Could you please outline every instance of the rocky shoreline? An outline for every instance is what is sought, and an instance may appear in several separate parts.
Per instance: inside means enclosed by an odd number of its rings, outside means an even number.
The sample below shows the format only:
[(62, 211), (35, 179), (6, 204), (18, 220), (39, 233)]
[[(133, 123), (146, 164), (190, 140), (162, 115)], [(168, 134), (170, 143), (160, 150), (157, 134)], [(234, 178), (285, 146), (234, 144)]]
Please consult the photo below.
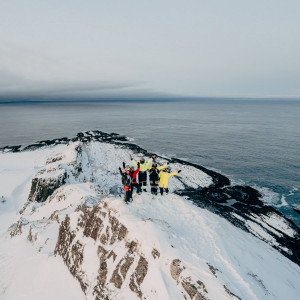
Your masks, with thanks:
[[(196, 164), (191, 163), (175, 158), (164, 158), (163, 159), (169, 162), (186, 166), (190, 166), (203, 172), (212, 178), (212, 184), (207, 187), (200, 187), (194, 188), (181, 181), (185, 188), (175, 190), (174, 193), (184, 197), (200, 207), (208, 210), (223, 217), (235, 226), (254, 235), (260, 239), (266, 242), (285, 256), (300, 266), (300, 230), (296, 225), (273, 207), (265, 204), (260, 200), (262, 196), (259, 192), (250, 186), (232, 185), (229, 179), (225, 176)], [(129, 142), (127, 138), (116, 133), (109, 134), (101, 131), (96, 130), (92, 131), (78, 133), (76, 137), (72, 138), (65, 137), (51, 140), (45, 140), (26, 146), (7, 146), (0, 149), (2, 153), (13, 152), (32, 151), (40, 148), (75, 142), (81, 142), (83, 145), (92, 142), (98, 142), (112, 144), (130, 150), (135, 153), (150, 157), (152, 154), (137, 145)], [(66, 182), (67, 173), (63, 173), (52, 182), (46, 181), (38, 177), (33, 179), (29, 200), (34, 201), (43, 202), (58, 188)], [(271, 220), (280, 220), (281, 223), (279, 227)], [(80, 172), (80, 166), (76, 165), (76, 172)], [(260, 230), (255, 230), (258, 226)]]

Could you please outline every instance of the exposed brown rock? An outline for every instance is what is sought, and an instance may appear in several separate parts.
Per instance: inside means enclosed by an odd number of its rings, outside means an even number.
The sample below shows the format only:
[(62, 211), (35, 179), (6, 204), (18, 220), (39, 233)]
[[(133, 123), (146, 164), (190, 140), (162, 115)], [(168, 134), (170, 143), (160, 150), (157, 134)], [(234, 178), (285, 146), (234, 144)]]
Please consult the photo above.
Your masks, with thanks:
[[(84, 236), (92, 238), (98, 245), (97, 254), (99, 258), (99, 266), (97, 280), (97, 284), (92, 288), (95, 299), (111, 299), (111, 292), (108, 288), (108, 282), (112, 282), (116, 289), (123, 287), (125, 279), (129, 277), (129, 288), (141, 298), (142, 294), (140, 286), (146, 276), (148, 269), (148, 263), (145, 258), (140, 256), (137, 252), (137, 241), (125, 241), (128, 229), (114, 216), (111, 211), (106, 212), (103, 203), (94, 206), (91, 211), (84, 205), (77, 207), (75, 211), (80, 212), (75, 231), (70, 228), (70, 218), (67, 216), (61, 224), (59, 231), (59, 235), (55, 250), (55, 254), (61, 255), (65, 263), (68, 267), (71, 273), (80, 283), (83, 291), (86, 292), (89, 283), (85, 278), (84, 270), (82, 270), (83, 252), (84, 248), (81, 242), (75, 240), (76, 235), (76, 231), (82, 230)], [(124, 257), (120, 257), (111, 249), (111, 245), (117, 245), (126, 248), (127, 252)], [(108, 278), (109, 268), (113, 265), (115, 266), (110, 278)], [(136, 263), (135, 271), (131, 271), (132, 265)], [(155, 255), (160, 255), (159, 253), (154, 251)]]
[(93, 238), (95, 241), (98, 237), (98, 235), (101, 231), (103, 227), (103, 222), (99, 217), (95, 217), (93, 213), (88, 220), (86, 226), (84, 230), (84, 234), (85, 236)]
[(57, 211), (55, 211), (50, 215), (49, 220), (55, 221), (53, 220), (57, 221), (58, 224), (60, 222), (59, 217), (57, 214)]
[(125, 256), (125, 257), (120, 260), (115, 269), (110, 280), (110, 282), (114, 283), (115, 287), (120, 289), (126, 276), (126, 275), (134, 260), (134, 258), (128, 255)]
[(98, 285), (97, 284), (94, 288), (93, 294), (95, 295), (95, 300), (112, 300), (112, 298), (110, 296), (109, 292), (105, 289)]
[(21, 235), (22, 233), (22, 222), (19, 220), (17, 223), (10, 227), (12, 228), (12, 229), (10, 233), (11, 238), (17, 235)]
[(111, 239), (110, 244), (114, 244), (116, 240), (116, 239), (121, 240), (124, 238), (127, 232), (127, 228), (118, 221), (117, 218), (110, 215), (109, 216), (109, 221), (111, 225), (112, 235)]
[(61, 160), (65, 157), (64, 156), (60, 154), (57, 154), (56, 156), (48, 158), (46, 161), (46, 164), (50, 164)]
[(30, 226), (29, 232), (27, 238), (28, 241), (32, 243), (33, 241), (32, 231), (32, 227)]
[(48, 199), (49, 203), (55, 199), (59, 202), (66, 200), (66, 195), (62, 193), (59, 193), (59, 190), (57, 190), (53, 192), (52, 195), (50, 195)]
[(66, 214), (65, 220), (61, 222), (61, 225), (59, 229), (59, 233), (57, 242), (54, 253), (55, 255), (59, 254), (66, 262), (68, 254), (68, 249), (76, 235), (75, 232), (71, 231), (70, 224), (70, 217)]
[(205, 285), (202, 281), (198, 280), (197, 279), (197, 283), (202, 290), (206, 293), (208, 293), (206, 289)]
[(106, 254), (107, 256), (108, 251), (103, 248), (105, 247), (99, 246), (98, 247), (97, 253), (100, 258), (100, 260), (104, 258), (105, 258)]
[(107, 235), (103, 234), (102, 234), (100, 238), (100, 240), (102, 244), (106, 244), (108, 239)]
[(152, 252), (151, 252), (154, 259), (159, 258), (160, 258), (160, 253), (157, 249), (153, 248)]
[(187, 295), (183, 295), (185, 299), (198, 300), (207, 300), (207, 298), (202, 294), (207, 292), (205, 285), (202, 281), (198, 280), (194, 283), (191, 277), (185, 277), (181, 274), (184, 269), (185, 271), (185, 267), (184, 267), (179, 259), (174, 259), (171, 264), (170, 267), (170, 272), (173, 279), (177, 281), (178, 285), (180, 283)]
[[(98, 246), (98, 250), (97, 253), (100, 259), (100, 266), (99, 268), (97, 280), (99, 285), (101, 286), (101, 291), (105, 284), (107, 279), (107, 274), (108, 270), (107, 269), (107, 265), (106, 258), (108, 251), (103, 248), (102, 246)], [(99, 294), (100, 290), (96, 288), (96, 292), (98, 291)]]
[(137, 247), (137, 242), (133, 241), (129, 242), (127, 242), (126, 245), (127, 249), (128, 247), (128, 252), (132, 254), (133, 253), (136, 251)]
[(84, 280), (84, 273), (81, 269), (83, 258), (83, 252), (84, 248), (82, 244), (77, 240), (75, 244), (73, 241), (76, 235), (74, 231), (71, 230), (70, 225), (70, 219), (68, 214), (65, 219), (61, 224), (59, 231), (58, 241), (57, 242), (54, 253), (55, 255), (59, 254), (63, 259), (65, 263), (69, 269), (71, 273), (79, 282), (83, 291), (85, 292), (87, 288), (87, 284)]
[(107, 259), (110, 259), (112, 256), (114, 262), (116, 260), (117, 256), (113, 250), (108, 254)]
[(99, 272), (99, 276), (97, 277), (98, 281), (102, 287), (103, 286), (104, 286), (106, 282), (108, 269), (107, 268), (107, 263), (106, 261), (102, 261), (100, 264)]
[(147, 273), (148, 269), (148, 264), (147, 260), (143, 257), (141, 256), (138, 262), (138, 264), (133, 274), (132, 274), (130, 278), (130, 282), (129, 286), (131, 290), (137, 294), (141, 300), (143, 295), (141, 291), (140, 286), (144, 279)]
[(170, 267), (170, 271), (171, 275), (174, 280), (178, 281), (179, 277), (181, 273), (184, 269), (185, 268), (181, 265), (181, 261), (178, 259), (174, 259), (171, 264)]
[(81, 265), (83, 261), (83, 245), (78, 241), (76, 241), (76, 243), (72, 245), (71, 252), (71, 258), (72, 264), (70, 267), (71, 274), (75, 276), (76, 274), (76, 270), (78, 270)]
[(81, 211), (82, 213), (78, 219), (77, 224), (78, 227), (84, 228), (87, 222), (90, 217), (91, 212), (89, 210), (85, 204), (81, 204), (83, 205), (79, 205), (75, 210), (75, 212), (77, 212)]
[(27, 201), (19, 212), (21, 215), (23, 214), (27, 207), (30, 203)]
[(182, 286), (188, 295), (189, 295), (190, 299), (197, 300), (208, 300), (198, 291), (197, 287), (188, 280), (183, 280), (181, 283)]

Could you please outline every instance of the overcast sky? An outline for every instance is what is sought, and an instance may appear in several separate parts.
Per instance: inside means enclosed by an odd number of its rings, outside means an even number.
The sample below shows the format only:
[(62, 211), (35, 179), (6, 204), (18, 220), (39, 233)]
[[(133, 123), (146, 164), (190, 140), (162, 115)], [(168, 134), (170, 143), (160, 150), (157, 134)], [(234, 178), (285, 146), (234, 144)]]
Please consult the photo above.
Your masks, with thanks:
[(300, 97), (300, 0), (294, 0), (169, 0), (132, 0), (128, 1), (106, 0), (0, 0), (0, 98), (7, 99), (30, 98), (34, 99), (73, 98), (106, 98), (113, 97), (138, 98), (183, 96), (204, 97)]

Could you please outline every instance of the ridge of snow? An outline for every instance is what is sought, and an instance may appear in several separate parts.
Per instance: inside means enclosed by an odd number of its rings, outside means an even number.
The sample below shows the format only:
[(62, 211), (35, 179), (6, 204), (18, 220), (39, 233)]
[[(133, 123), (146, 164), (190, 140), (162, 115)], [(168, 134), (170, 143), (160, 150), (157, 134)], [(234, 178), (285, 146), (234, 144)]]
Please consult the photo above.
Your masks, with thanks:
[[(224, 286), (242, 299), (298, 299), (300, 275), (299, 267), (267, 244), (244, 231), (232, 225), (225, 219), (205, 209), (198, 207), (183, 197), (173, 194), (154, 197), (150, 194), (134, 195), (132, 204), (126, 205), (120, 196), (122, 188), (118, 167), (124, 162), (130, 164), (129, 154), (139, 157), (130, 150), (116, 145), (94, 142), (88, 144), (74, 143), (20, 153), (0, 153), (0, 176), (1, 188), (0, 193), (8, 201), (1, 205), (0, 260), (0, 298), (5, 300), (18, 299), (95, 299), (91, 291), (84, 295), (77, 280), (73, 278), (59, 256), (54, 256), (60, 222), (64, 220), (66, 215), (70, 216), (70, 226), (75, 232), (78, 225), (78, 205), (86, 204), (89, 209), (97, 205), (106, 206), (129, 231), (125, 239), (139, 242), (137, 251), (150, 262), (147, 276), (141, 286), (145, 299), (183, 299), (184, 289), (170, 275), (170, 265), (174, 259), (179, 259), (184, 268), (179, 277), (203, 281), (207, 292), (206, 299), (239, 299), (229, 295)], [(16, 214), (27, 200), (30, 188), (30, 183), (34, 176), (42, 176), (46, 173), (58, 177), (62, 169), (68, 171), (69, 176), (67, 182), (56, 190), (42, 203), (27, 202), (22, 214)], [(207, 187), (213, 183), (211, 177), (196, 168), (172, 162), (171, 166), (174, 171), (182, 169), (180, 179), (173, 176), (170, 180), (170, 190), (181, 189), (186, 185), (193, 188)], [(75, 236), (84, 245), (83, 267), (85, 279), (92, 285), (96, 282), (99, 259), (97, 255), (98, 242), (84, 235), (79, 228)], [(273, 237), (264, 231), (258, 223), (265, 221), (271, 229), (279, 226), (283, 232), (292, 236), (296, 233), (281, 220), (271, 215), (260, 219), (253, 217), (253, 222), (249, 220), (245, 223), (264, 239), (276, 244)], [(118, 290), (109, 282), (109, 288), (116, 293), (111, 296), (119, 299), (140, 299), (127, 287), (129, 278), (125, 278), (124, 288)], [(19, 219), (22, 225), (20, 234), (10, 238), (9, 233), (17, 227), (15, 223), (6, 231), (9, 226)], [(114, 249), (117, 255), (121, 257), (125, 255), (125, 250), (120, 245)], [(82, 171), (77, 178), (71, 167), (80, 164)], [(155, 247), (160, 253), (160, 259), (153, 259), (151, 252)], [(166, 160), (159, 158), (158, 163), (163, 164)], [(109, 278), (114, 269), (109, 269)], [(216, 271), (214, 275), (210, 266)], [(236, 214), (236, 218), (244, 219)]]

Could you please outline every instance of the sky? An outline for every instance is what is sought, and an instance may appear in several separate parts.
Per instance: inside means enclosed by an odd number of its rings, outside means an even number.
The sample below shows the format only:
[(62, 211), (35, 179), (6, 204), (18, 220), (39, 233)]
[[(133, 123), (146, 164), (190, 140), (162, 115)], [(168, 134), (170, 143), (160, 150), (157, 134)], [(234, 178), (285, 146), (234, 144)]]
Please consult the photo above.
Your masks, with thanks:
[(53, 0), (49, 1), (35, 0), (0, 0), (0, 99), (11, 101), (22, 99), (85, 99), (191, 97), (300, 97), (300, 0), (188, 0), (184, 1), (172, 0), (133, 0), (129, 1), (107, 0)]

